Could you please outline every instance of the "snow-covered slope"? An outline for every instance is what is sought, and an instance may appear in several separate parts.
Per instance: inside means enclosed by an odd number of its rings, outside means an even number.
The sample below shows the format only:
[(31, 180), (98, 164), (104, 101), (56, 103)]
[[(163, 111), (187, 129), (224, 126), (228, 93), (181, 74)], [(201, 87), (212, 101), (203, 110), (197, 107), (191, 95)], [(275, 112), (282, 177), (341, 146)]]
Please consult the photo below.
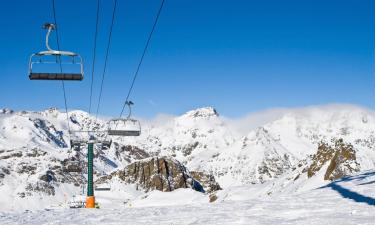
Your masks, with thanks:
[(51, 224), (184, 224), (260, 224), (268, 225), (275, 224), (339, 224), (346, 225), (373, 224), (375, 220), (375, 171), (371, 170), (356, 174), (299, 194), (258, 195), (264, 184), (247, 186), (233, 187), (220, 192), (218, 200), (214, 203), (204, 202), (205, 196), (190, 189), (181, 189), (169, 194), (157, 191), (144, 195), (139, 195), (134, 201), (123, 204), (118, 198), (100, 197), (109, 201), (100, 210), (51, 208), (33, 212), (4, 213), (0, 211), (0, 224), (26, 224), (30, 225)]

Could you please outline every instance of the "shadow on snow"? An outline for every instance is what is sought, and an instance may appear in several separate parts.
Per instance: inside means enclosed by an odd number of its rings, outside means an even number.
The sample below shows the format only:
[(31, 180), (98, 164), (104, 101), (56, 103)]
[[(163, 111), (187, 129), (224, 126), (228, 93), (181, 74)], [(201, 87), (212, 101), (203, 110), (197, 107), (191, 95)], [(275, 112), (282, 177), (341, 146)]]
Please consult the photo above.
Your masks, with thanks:
[[(365, 203), (372, 206), (375, 206), (375, 198), (363, 195), (348, 189), (340, 185), (340, 183), (351, 181), (361, 181), (365, 179), (367, 179), (371, 177), (375, 177), (375, 172), (367, 172), (357, 176), (348, 176), (341, 179), (333, 182), (327, 185), (320, 188), (319, 189), (327, 188), (331, 188), (333, 190), (337, 192), (344, 198), (350, 199), (356, 202), (363, 203)], [(358, 184), (359, 185), (366, 185), (375, 183), (375, 180), (367, 182)]]

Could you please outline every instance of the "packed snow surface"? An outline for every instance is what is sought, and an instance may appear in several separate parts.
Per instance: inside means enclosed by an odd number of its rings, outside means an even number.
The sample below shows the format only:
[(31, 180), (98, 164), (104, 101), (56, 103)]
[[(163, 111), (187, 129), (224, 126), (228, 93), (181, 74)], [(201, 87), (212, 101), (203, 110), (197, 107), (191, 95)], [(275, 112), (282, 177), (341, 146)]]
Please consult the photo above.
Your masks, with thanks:
[(333, 182), (319, 188), (310, 190), (299, 194), (283, 194), (268, 196), (254, 194), (261, 190), (263, 186), (234, 187), (230, 190), (219, 192), (219, 199), (214, 203), (203, 202), (204, 196), (189, 189), (179, 190), (172, 193), (153, 192), (135, 201), (133, 205), (129, 203), (125, 204), (118, 201), (113, 201), (109, 204), (105, 204), (101, 209), (81, 209), (47, 208), (43, 210), (14, 213), (0, 213), (0, 224), (29, 224), (33, 225), (48, 224), (171, 224), (294, 224), (314, 224), (318, 225), (325, 224), (356, 224), (375, 224), (375, 170), (371, 170)]

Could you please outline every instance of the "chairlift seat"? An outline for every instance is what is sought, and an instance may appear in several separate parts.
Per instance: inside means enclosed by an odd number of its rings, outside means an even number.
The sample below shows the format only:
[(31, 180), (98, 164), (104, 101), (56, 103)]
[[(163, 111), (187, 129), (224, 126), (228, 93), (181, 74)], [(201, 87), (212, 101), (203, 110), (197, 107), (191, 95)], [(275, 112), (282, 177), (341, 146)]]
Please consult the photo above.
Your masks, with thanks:
[(108, 135), (117, 136), (140, 136), (140, 133), (142, 133), (138, 130), (108, 130)]
[(69, 165), (63, 169), (64, 172), (73, 173), (80, 173), (82, 172), (82, 168), (79, 166), (73, 165)]
[(104, 184), (99, 184), (95, 186), (94, 190), (97, 191), (110, 191), (111, 189), (111, 185), (107, 183), (102, 183)]
[(83, 74), (79, 73), (30, 73), (29, 78), (31, 80), (66, 80), (75, 81), (79, 81), (83, 80)]
[(140, 123), (138, 120), (132, 119), (123, 119), (119, 118), (121, 119), (115, 119), (110, 121), (109, 124), (108, 135), (117, 136), (140, 136), (141, 132), (141, 128)]
[(97, 187), (96, 186), (95, 191), (109, 191), (112, 189), (109, 187)]

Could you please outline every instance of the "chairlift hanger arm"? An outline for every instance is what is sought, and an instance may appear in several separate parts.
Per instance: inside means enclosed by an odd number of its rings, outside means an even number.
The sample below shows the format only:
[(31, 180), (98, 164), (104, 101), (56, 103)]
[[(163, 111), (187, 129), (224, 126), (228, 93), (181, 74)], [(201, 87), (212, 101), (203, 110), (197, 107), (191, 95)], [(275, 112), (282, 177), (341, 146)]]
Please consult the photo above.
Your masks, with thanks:
[(53, 55), (60, 56), (58, 55), (69, 56), (75, 56), (79, 55), (73, 52), (56, 50), (52, 49), (49, 44), (49, 38), (52, 31), (56, 29), (56, 25), (51, 23), (47, 23), (45, 24), (44, 24), (43, 28), (47, 30), (45, 41), (46, 46), (47, 50), (48, 51), (42, 51), (38, 53), (35, 54), (40, 55)]
[(124, 103), (128, 106), (129, 110), (129, 113), (127, 117), (127, 119), (130, 119), (131, 117), (132, 112), (131, 107), (131, 106), (135, 104), (130, 100), (128, 101), (127, 101)]

